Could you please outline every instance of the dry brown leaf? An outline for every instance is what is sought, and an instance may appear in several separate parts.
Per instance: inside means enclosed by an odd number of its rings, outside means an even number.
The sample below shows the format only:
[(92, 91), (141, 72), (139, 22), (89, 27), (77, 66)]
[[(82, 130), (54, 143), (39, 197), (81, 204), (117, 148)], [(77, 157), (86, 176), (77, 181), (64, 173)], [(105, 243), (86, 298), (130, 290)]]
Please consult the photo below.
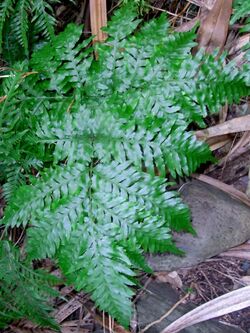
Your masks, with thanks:
[(187, 327), (189, 327), (197, 323), (205, 321), (214, 318), (222, 316), (229, 313), (243, 309), (250, 306), (250, 286), (248, 286), (231, 292), (212, 300), (198, 307), (181, 317), (164, 329), (161, 333), (176, 333)]
[(192, 30), (196, 24), (197, 24), (199, 20), (199, 16), (197, 16), (197, 17), (187, 22), (186, 22), (179, 26), (174, 29), (177, 32), (186, 32)]
[(235, 145), (229, 152), (227, 156), (227, 159), (236, 152), (236, 151), (245, 146), (249, 143), (250, 143), (250, 131), (247, 131), (246, 133), (245, 131), (240, 139)]
[(53, 270), (50, 274), (58, 278), (59, 279), (63, 279), (63, 276), (61, 271), (59, 270), (61, 269), (57, 269)]
[(234, 41), (233, 46), (232, 44), (229, 50), (228, 53), (231, 56), (235, 54), (239, 51), (250, 42), (250, 35), (249, 33), (244, 35), (239, 37), (239, 38)]
[(67, 303), (62, 305), (56, 312), (54, 315), (55, 318), (58, 323), (60, 323), (66, 319), (73, 313), (77, 310), (82, 307), (82, 302), (81, 304), (79, 295), (77, 295)]
[(250, 252), (246, 251), (235, 251), (231, 250), (220, 254), (220, 256), (225, 257), (232, 257), (241, 259), (250, 260)]
[(4, 101), (7, 97), (7, 95), (3, 95), (5, 96), (0, 96), (0, 103)]
[(204, 6), (204, 4), (206, 3), (202, 2), (201, 3), (202, 10), (198, 12), (198, 15), (193, 19), (189, 21), (184, 23), (178, 27), (175, 28), (175, 31), (180, 32), (184, 32), (189, 31), (194, 28), (194, 27), (199, 21), (203, 21), (206, 18), (209, 11), (207, 6)]
[(60, 333), (91, 333), (91, 331), (90, 330), (76, 327), (63, 327), (60, 329)]
[(24, 319), (14, 323), (9, 326), (11, 330), (12, 333), (53, 333), (56, 331), (46, 328), (38, 327), (38, 325), (28, 320)]
[(237, 39), (236, 40), (230, 48), (229, 50), (229, 54), (234, 61), (235, 61), (238, 66), (241, 66), (245, 61), (244, 57), (245, 57), (246, 52), (244, 51), (243, 50), (244, 46), (246, 46), (250, 41), (250, 35), (249, 33), (242, 36), (241, 36)]
[(248, 242), (247, 242), (243, 244), (228, 250), (228, 251), (221, 253), (220, 256), (225, 257), (233, 257), (248, 260), (250, 260), (250, 243)]
[[(242, 136), (239, 140), (235, 145), (233, 145), (234, 141), (234, 139), (233, 142), (228, 153), (218, 161), (216, 165), (225, 167), (226, 164), (238, 158), (242, 155), (250, 151), (250, 131), (246, 131), (248, 132), (244, 132)], [(224, 136), (220, 136), (218, 137), (213, 137), (206, 140), (207, 144), (209, 144), (210, 148), (212, 151), (223, 146), (223, 142), (220, 142), (219, 138), (221, 138)], [(226, 137), (224, 143), (226, 144), (232, 141), (231, 139), (227, 140), (226, 141)], [(216, 140), (215, 142), (218, 140), (218, 144), (216, 143), (213, 142), (214, 138)], [(216, 167), (212, 166), (209, 168), (216, 169), (214, 168)], [(247, 191), (246, 194), (249, 198), (248, 192)]]
[(230, 142), (232, 141), (232, 140), (231, 136), (227, 135), (222, 135), (220, 136), (209, 138), (206, 140), (206, 143), (211, 147), (209, 148), (213, 151), (220, 148), (224, 146)]
[(201, 23), (200, 27), (198, 31), (198, 36), (197, 38), (198, 46), (196, 50), (200, 48), (205, 48), (206, 52), (210, 53), (214, 51), (217, 47), (221, 52), (224, 47), (228, 32), (230, 18), (232, 10), (232, 0), (226, 0), (228, 1), (220, 0), (216, 0), (211, 10), (209, 11), (204, 19), (201, 19)]
[(210, 146), (210, 150), (213, 151), (214, 151), (223, 147), (227, 144), (231, 142), (231, 139), (225, 139), (227, 140), (217, 142)]
[(245, 204), (250, 207), (250, 200), (245, 193), (242, 192), (230, 185), (228, 185), (218, 180), (213, 178), (206, 175), (198, 174), (193, 174), (192, 177), (199, 180), (216, 187), (223, 191), (224, 192), (228, 193), (230, 196), (238, 200), (239, 200)]
[(94, 325), (93, 320), (71, 320), (73, 321), (68, 321), (63, 323), (61, 326), (60, 331), (61, 329), (61, 333), (89, 333), (93, 332)]
[(107, 11), (106, 0), (90, 0), (90, 11), (91, 31), (93, 36), (94, 34), (94, 42), (102, 42), (106, 40), (107, 36), (108, 35), (104, 32), (103, 32), (101, 28), (107, 26)]
[(225, 122), (221, 124), (216, 125), (203, 130), (196, 131), (195, 133), (197, 138), (200, 139), (204, 140), (212, 137), (234, 133), (241, 132), (250, 131), (250, 115), (246, 115), (246, 116), (239, 117)]
[(249, 241), (245, 243), (238, 246), (234, 247), (227, 251), (233, 251), (231, 250), (236, 251), (240, 251), (244, 250), (245, 251), (249, 251), (250, 253), (250, 245)]
[(11, 333), (55, 333), (55, 331), (50, 330), (37, 327), (33, 329), (31, 328), (27, 328), (23, 327), (23, 328), (16, 327), (12, 325), (10, 326), (11, 330)]
[(211, 9), (215, 1), (216, 0), (187, 0), (188, 2), (193, 4), (197, 6), (202, 8), (206, 8)]
[[(246, 156), (246, 160), (248, 160), (248, 158), (247, 158), (250, 151), (250, 142), (246, 141), (243, 146), (239, 146), (235, 151), (234, 149), (234, 147), (231, 149), (227, 155), (221, 158), (216, 164), (217, 165), (211, 165), (211, 166), (207, 168), (206, 173), (205, 171), (206, 174), (212, 171), (218, 167), (222, 167), (224, 168), (226, 164), (231, 163), (235, 164), (234, 168), (238, 168), (239, 165), (236, 165), (236, 164), (232, 162), (235, 161), (239, 158), (244, 155)], [(210, 139), (209, 139), (205, 141), (210, 145)], [(212, 145), (211, 151), (212, 150), (214, 150), (213, 147)], [(231, 153), (231, 150), (233, 150), (234, 150), (233, 153)], [(244, 164), (240, 166), (243, 166), (244, 168)], [(247, 193), (245, 194), (249, 197)]]
[(222, 107), (219, 113), (219, 123), (224, 123), (226, 120), (228, 113), (228, 103), (226, 103), (226, 105)]

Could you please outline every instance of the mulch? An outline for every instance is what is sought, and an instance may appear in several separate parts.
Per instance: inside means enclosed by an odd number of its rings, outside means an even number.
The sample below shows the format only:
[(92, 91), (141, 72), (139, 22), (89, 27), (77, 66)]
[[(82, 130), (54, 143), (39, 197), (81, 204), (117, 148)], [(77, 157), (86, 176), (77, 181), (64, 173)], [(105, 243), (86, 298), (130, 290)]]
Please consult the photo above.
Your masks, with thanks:
[[(215, 257), (194, 267), (187, 269), (180, 269), (178, 272), (183, 284), (183, 291), (190, 290), (191, 294), (189, 298), (189, 302), (197, 306), (205, 303), (215, 298), (237, 289), (246, 285), (244, 277), (250, 278), (250, 261), (231, 258), (226, 258)], [(218, 319), (220, 320), (240, 327), (247, 332), (250, 331), (250, 307), (224, 316)]]

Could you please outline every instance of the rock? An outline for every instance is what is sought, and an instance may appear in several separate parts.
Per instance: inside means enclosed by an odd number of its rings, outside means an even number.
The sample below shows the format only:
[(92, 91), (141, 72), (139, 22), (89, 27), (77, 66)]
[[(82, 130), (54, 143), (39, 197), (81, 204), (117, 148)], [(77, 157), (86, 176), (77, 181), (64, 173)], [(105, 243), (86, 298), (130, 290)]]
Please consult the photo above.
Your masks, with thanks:
[[(167, 283), (158, 283), (154, 281), (148, 285), (146, 290), (138, 300), (136, 305), (137, 311), (137, 316), (139, 327), (139, 331), (145, 327), (148, 324), (156, 320), (166, 313), (179, 299), (178, 295)], [(180, 331), (180, 333), (245, 333), (244, 331), (237, 327), (225, 325), (215, 320), (210, 320), (189, 327)], [(193, 309), (194, 307), (188, 304), (181, 304), (166, 318), (158, 324), (151, 327), (146, 333), (159, 333), (167, 326), (175, 320)]]
[(147, 258), (149, 265), (156, 271), (172, 271), (181, 268), (193, 266), (230, 248), (238, 245), (250, 239), (250, 208), (244, 204), (232, 198), (227, 194), (212, 186), (196, 180), (184, 185), (182, 189), (181, 194), (184, 200), (190, 207), (192, 215), (192, 224), (197, 233), (197, 237), (186, 233), (175, 234), (176, 245), (181, 249), (185, 251), (186, 255), (182, 257), (168, 254), (156, 255), (149, 255)]

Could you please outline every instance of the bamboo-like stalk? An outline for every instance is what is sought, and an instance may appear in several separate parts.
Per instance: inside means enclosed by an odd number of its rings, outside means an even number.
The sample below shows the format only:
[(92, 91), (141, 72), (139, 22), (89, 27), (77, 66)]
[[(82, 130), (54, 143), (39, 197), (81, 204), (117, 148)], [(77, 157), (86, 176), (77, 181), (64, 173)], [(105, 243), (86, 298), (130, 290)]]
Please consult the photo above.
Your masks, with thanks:
[(101, 28), (106, 26), (107, 24), (107, 11), (106, 0), (90, 0), (90, 10), (91, 30), (93, 36), (94, 34), (94, 42), (103, 42), (107, 38), (107, 34), (101, 30)]

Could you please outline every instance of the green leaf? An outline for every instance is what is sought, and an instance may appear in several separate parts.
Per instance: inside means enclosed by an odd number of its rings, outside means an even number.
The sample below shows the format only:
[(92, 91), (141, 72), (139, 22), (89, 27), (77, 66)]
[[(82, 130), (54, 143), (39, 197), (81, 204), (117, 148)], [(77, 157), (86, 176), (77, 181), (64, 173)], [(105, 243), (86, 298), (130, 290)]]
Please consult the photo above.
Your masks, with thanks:
[(51, 276), (46, 272), (41, 270), (33, 270), (31, 266), (20, 259), (20, 254), (17, 248), (16, 248), (8, 242), (2, 240), (0, 243), (0, 279), (1, 283), (0, 304), (0, 312), (1, 316), (0, 321), (0, 327), (3, 328), (12, 321), (17, 319), (26, 318), (35, 322), (40, 325), (50, 327), (57, 330), (58, 329), (58, 325), (50, 315), (52, 308), (48, 301), (48, 297), (54, 297), (59, 294), (52, 288), (53, 284), (58, 281), (55, 277)]

